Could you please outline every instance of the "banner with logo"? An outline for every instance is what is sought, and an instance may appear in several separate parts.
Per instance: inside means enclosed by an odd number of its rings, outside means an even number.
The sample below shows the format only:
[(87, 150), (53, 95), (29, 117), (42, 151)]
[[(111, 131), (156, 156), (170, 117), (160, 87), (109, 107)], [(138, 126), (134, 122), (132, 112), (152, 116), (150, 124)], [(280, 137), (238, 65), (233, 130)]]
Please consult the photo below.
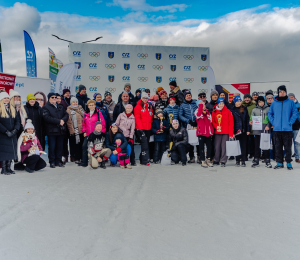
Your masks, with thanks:
[(34, 45), (31, 38), (27, 32), (25, 30), (24, 33), (25, 51), (26, 58), (26, 62), (27, 76), (30, 77), (37, 77), (36, 59), (36, 55)]
[(56, 59), (58, 67), (58, 71), (59, 70), (63, 67), (63, 62), (58, 59)]
[(16, 77), (17, 76), (8, 74), (0, 73), (0, 90), (5, 90), (8, 94), (10, 89), (14, 89), (15, 79)]
[(0, 42), (0, 70), (1, 74), (3, 71), (3, 67), (2, 54), (1, 39)]
[(57, 76), (55, 92), (56, 93), (62, 94), (63, 90), (64, 89), (68, 89), (70, 90), (72, 95), (75, 95), (76, 89), (76, 80), (78, 68), (78, 65), (73, 63), (63, 66), (60, 70)]
[(216, 89), (219, 93), (222, 91), (226, 92), (225, 93), (225, 97), (228, 102), (230, 102), (233, 100), (234, 96), (235, 93), (239, 93), (239, 94), (243, 100), (244, 94), (249, 93), (250, 93), (250, 83), (238, 83), (236, 84), (226, 84), (216, 85)]
[(96, 44), (95, 44), (70, 43), (69, 48), (69, 58), (70, 62), (78, 64), (77, 87), (81, 84), (86, 86), (88, 94), (91, 98), (96, 91), (104, 94), (105, 91), (110, 91), (113, 95), (113, 99), (117, 100), (118, 95), (123, 91), (125, 83), (130, 82), (133, 94), (138, 87), (143, 90), (147, 88), (154, 94), (157, 88), (161, 86), (169, 93), (169, 82), (175, 80), (181, 89), (189, 89), (192, 93), (194, 98), (197, 98), (198, 93), (203, 92), (210, 94), (210, 88), (208, 82), (208, 67), (210, 64), (209, 48), (193, 47), (155, 46), (137, 45)]
[(58, 70), (58, 65), (55, 53), (48, 47), (49, 55), (49, 77), (51, 80), (51, 92), (54, 92), (55, 90), (55, 84), (57, 76), (59, 69)]

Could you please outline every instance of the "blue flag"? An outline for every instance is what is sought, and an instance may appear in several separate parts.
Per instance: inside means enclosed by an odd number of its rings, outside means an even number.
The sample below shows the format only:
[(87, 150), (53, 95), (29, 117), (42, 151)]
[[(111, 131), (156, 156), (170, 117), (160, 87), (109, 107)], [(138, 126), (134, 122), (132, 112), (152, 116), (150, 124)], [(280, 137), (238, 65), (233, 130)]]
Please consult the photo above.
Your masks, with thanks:
[(0, 39), (0, 72), (3, 72), (3, 68), (2, 55), (1, 41)]
[(36, 62), (36, 55), (34, 45), (31, 38), (28, 33), (24, 30), (24, 36), (25, 48), (26, 62), (27, 76), (30, 77), (37, 77)]

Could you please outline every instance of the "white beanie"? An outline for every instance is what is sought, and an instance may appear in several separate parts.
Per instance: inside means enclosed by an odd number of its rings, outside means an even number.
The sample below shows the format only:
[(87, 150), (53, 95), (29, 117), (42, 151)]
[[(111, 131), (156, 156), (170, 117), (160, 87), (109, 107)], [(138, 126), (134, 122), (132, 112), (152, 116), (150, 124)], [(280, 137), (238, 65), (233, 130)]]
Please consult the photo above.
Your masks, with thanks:
[(76, 97), (72, 97), (70, 101), (70, 104), (72, 104), (72, 102), (77, 101), (78, 103), (78, 99)]
[(33, 123), (32, 125), (32, 120), (31, 119), (27, 119), (24, 129), (25, 130), (29, 128), (31, 128), (35, 129)]
[(149, 98), (148, 93), (144, 92), (143, 92), (141, 96), (141, 98), (145, 98), (143, 97)]
[(9, 99), (9, 96), (7, 92), (1, 92), (0, 95), (0, 101), (5, 98), (8, 97)]
[(9, 92), (10, 99), (11, 99), (15, 96), (20, 96), (20, 94), (16, 91), (12, 89), (10, 89)]

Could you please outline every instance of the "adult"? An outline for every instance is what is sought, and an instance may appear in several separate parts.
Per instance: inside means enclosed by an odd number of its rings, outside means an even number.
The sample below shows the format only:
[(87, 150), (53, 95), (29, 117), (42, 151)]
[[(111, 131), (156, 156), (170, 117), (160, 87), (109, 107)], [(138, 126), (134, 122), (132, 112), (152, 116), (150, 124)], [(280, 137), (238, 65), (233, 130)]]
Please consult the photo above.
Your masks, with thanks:
[(147, 93), (148, 97), (149, 99), (151, 95), (150, 90), (151, 89), (145, 89), (145, 93)]
[(111, 120), (110, 119), (109, 112), (106, 105), (103, 103), (102, 99), (102, 95), (99, 93), (95, 93), (93, 97), (96, 102), (96, 107), (99, 109), (103, 116), (105, 120), (106, 124), (106, 125), (107, 130), (106, 128), (107, 132), (110, 125)]
[(120, 103), (122, 100), (122, 95), (123, 93), (127, 93), (129, 97), (129, 102), (132, 104), (134, 104), (135, 97), (134, 96), (131, 92), (131, 84), (129, 83), (125, 83), (124, 87), (124, 91), (119, 95), (118, 99), (118, 103)]
[(267, 105), (270, 107), (274, 100), (274, 96), (270, 94), (266, 96)]
[(157, 88), (156, 93), (160, 98), (160, 92), (164, 90), (164, 88), (160, 86), (160, 87)]
[(198, 95), (198, 100), (204, 101), (203, 102), (206, 106), (208, 103), (207, 99), (206, 94), (205, 92), (200, 92)]
[(67, 109), (71, 104), (70, 102), (71, 98), (71, 93), (69, 89), (63, 89), (63, 93), (61, 97), (61, 103), (65, 109), (66, 111)]
[(121, 97), (121, 101), (119, 102), (118, 103), (115, 107), (115, 108), (113, 112), (113, 122), (115, 122), (118, 116), (125, 111), (125, 109), (126, 105), (131, 104), (133, 106), (135, 105), (131, 102), (130, 101), (130, 97), (128, 93), (127, 92), (123, 92)]
[(257, 102), (257, 99), (259, 95), (258, 96), (258, 92), (254, 91), (252, 94), (252, 100), (255, 102)]
[(150, 158), (149, 145), (149, 141), (151, 133), (151, 127), (153, 120), (153, 110), (152, 106), (148, 103), (148, 94), (144, 92), (143, 91), (141, 100), (139, 101), (134, 109), (135, 120), (136, 124), (136, 132), (141, 142), (140, 162), (142, 165), (149, 166)]
[(185, 98), (184, 95), (177, 84), (176, 81), (171, 81), (169, 84), (170, 90), (173, 95), (174, 96), (176, 100), (176, 104), (179, 106), (183, 103)]
[(88, 106), (87, 107), (87, 102), (90, 100), (87, 95), (86, 92), (86, 87), (83, 85), (79, 85), (78, 92), (76, 95), (76, 97), (78, 100), (79, 105), (81, 105), (84, 110), (87, 110)]
[(265, 93), (265, 97), (268, 97), (266, 96), (270, 95), (274, 96), (273, 91), (274, 90), (269, 90)]
[(298, 117), (298, 112), (294, 102), (287, 97), (286, 86), (282, 85), (277, 88), (278, 95), (275, 99), (270, 108), (268, 113), (268, 117), (273, 127), (273, 132), (275, 140), (276, 153), (275, 155), (277, 164), (273, 169), (283, 168), (283, 146), (285, 150), (285, 157), (287, 164), (287, 169), (292, 170), (291, 160), (292, 162), (291, 153), (293, 134), (292, 126)]
[(159, 109), (164, 110), (168, 105), (168, 95), (166, 91), (165, 90), (161, 90), (159, 96), (160, 94), (160, 100), (157, 101), (155, 105), (155, 109)]
[(141, 98), (141, 91), (142, 93), (141, 89), (137, 89), (135, 92), (135, 96), (134, 101), (135, 105)]
[(17, 159), (17, 134), (21, 126), (20, 117), (19, 113), (17, 113), (14, 107), (10, 103), (10, 99), (9, 95), (5, 92), (1, 92), (0, 95), (0, 157), (2, 168), (1, 174), (9, 175), (16, 173), (11, 170), (11, 165), (12, 161)]
[(102, 102), (106, 105), (110, 118), (110, 122), (113, 122), (113, 112), (116, 105), (116, 104), (112, 99), (112, 94), (109, 92), (105, 92), (104, 97), (104, 101)]
[(56, 93), (56, 102), (57, 104), (61, 104), (61, 99), (62, 101), (61, 95), (58, 93)]
[(51, 169), (56, 167), (54, 166), (64, 167), (62, 160), (63, 144), (64, 136), (66, 132), (66, 123), (68, 119), (68, 114), (64, 108), (61, 104), (57, 104), (56, 99), (56, 93), (48, 93), (48, 102), (42, 107), (43, 113), (43, 117), (45, 125), (46, 134), (48, 137), (48, 156)]
[(11, 88), (9, 92), (10, 98), (10, 105), (14, 107), (17, 113), (19, 113), (21, 121), (21, 126), (17, 135), (17, 139), (18, 138), (24, 129), (26, 123), (27, 115), (26, 111), (23, 105), (20, 94), (16, 91), (12, 89)]
[(206, 108), (207, 108), (210, 114), (212, 114), (214, 108), (217, 104), (217, 101), (219, 97), (219, 93), (215, 90), (212, 90), (210, 94), (211, 101), (210, 99), (210, 101), (207, 105), (206, 103)]
[(46, 104), (47, 100), (46, 95), (42, 92), (39, 91), (34, 94), (34, 95), (37, 102), (39, 103), (40, 107), (42, 107)]

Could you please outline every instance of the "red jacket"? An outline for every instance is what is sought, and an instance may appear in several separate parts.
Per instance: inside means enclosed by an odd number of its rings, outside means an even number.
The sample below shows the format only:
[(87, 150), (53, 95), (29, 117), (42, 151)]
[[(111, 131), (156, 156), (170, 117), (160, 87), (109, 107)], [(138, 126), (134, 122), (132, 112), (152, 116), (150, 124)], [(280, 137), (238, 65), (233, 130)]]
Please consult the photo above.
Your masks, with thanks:
[(212, 123), (215, 130), (215, 134), (227, 134), (230, 136), (228, 137), (233, 137), (234, 127), (234, 123), (232, 114), (230, 110), (225, 106), (224, 107), (221, 111), (220, 111), (215, 108), (213, 111), (212, 116)]
[(208, 137), (213, 135), (214, 131), (214, 129), (212, 123), (212, 119), (211, 115), (208, 110), (207, 108), (205, 111), (205, 113), (204, 114), (203, 108), (203, 104), (199, 104), (199, 107), (196, 109), (195, 114), (197, 125), (197, 136), (203, 136)]
[(144, 107), (141, 106), (141, 101), (143, 100), (139, 100), (137, 103), (136, 107), (134, 109), (134, 113), (136, 125), (136, 129), (141, 130), (151, 130), (151, 127), (153, 119), (153, 110), (152, 106), (148, 103), (144, 104)]

